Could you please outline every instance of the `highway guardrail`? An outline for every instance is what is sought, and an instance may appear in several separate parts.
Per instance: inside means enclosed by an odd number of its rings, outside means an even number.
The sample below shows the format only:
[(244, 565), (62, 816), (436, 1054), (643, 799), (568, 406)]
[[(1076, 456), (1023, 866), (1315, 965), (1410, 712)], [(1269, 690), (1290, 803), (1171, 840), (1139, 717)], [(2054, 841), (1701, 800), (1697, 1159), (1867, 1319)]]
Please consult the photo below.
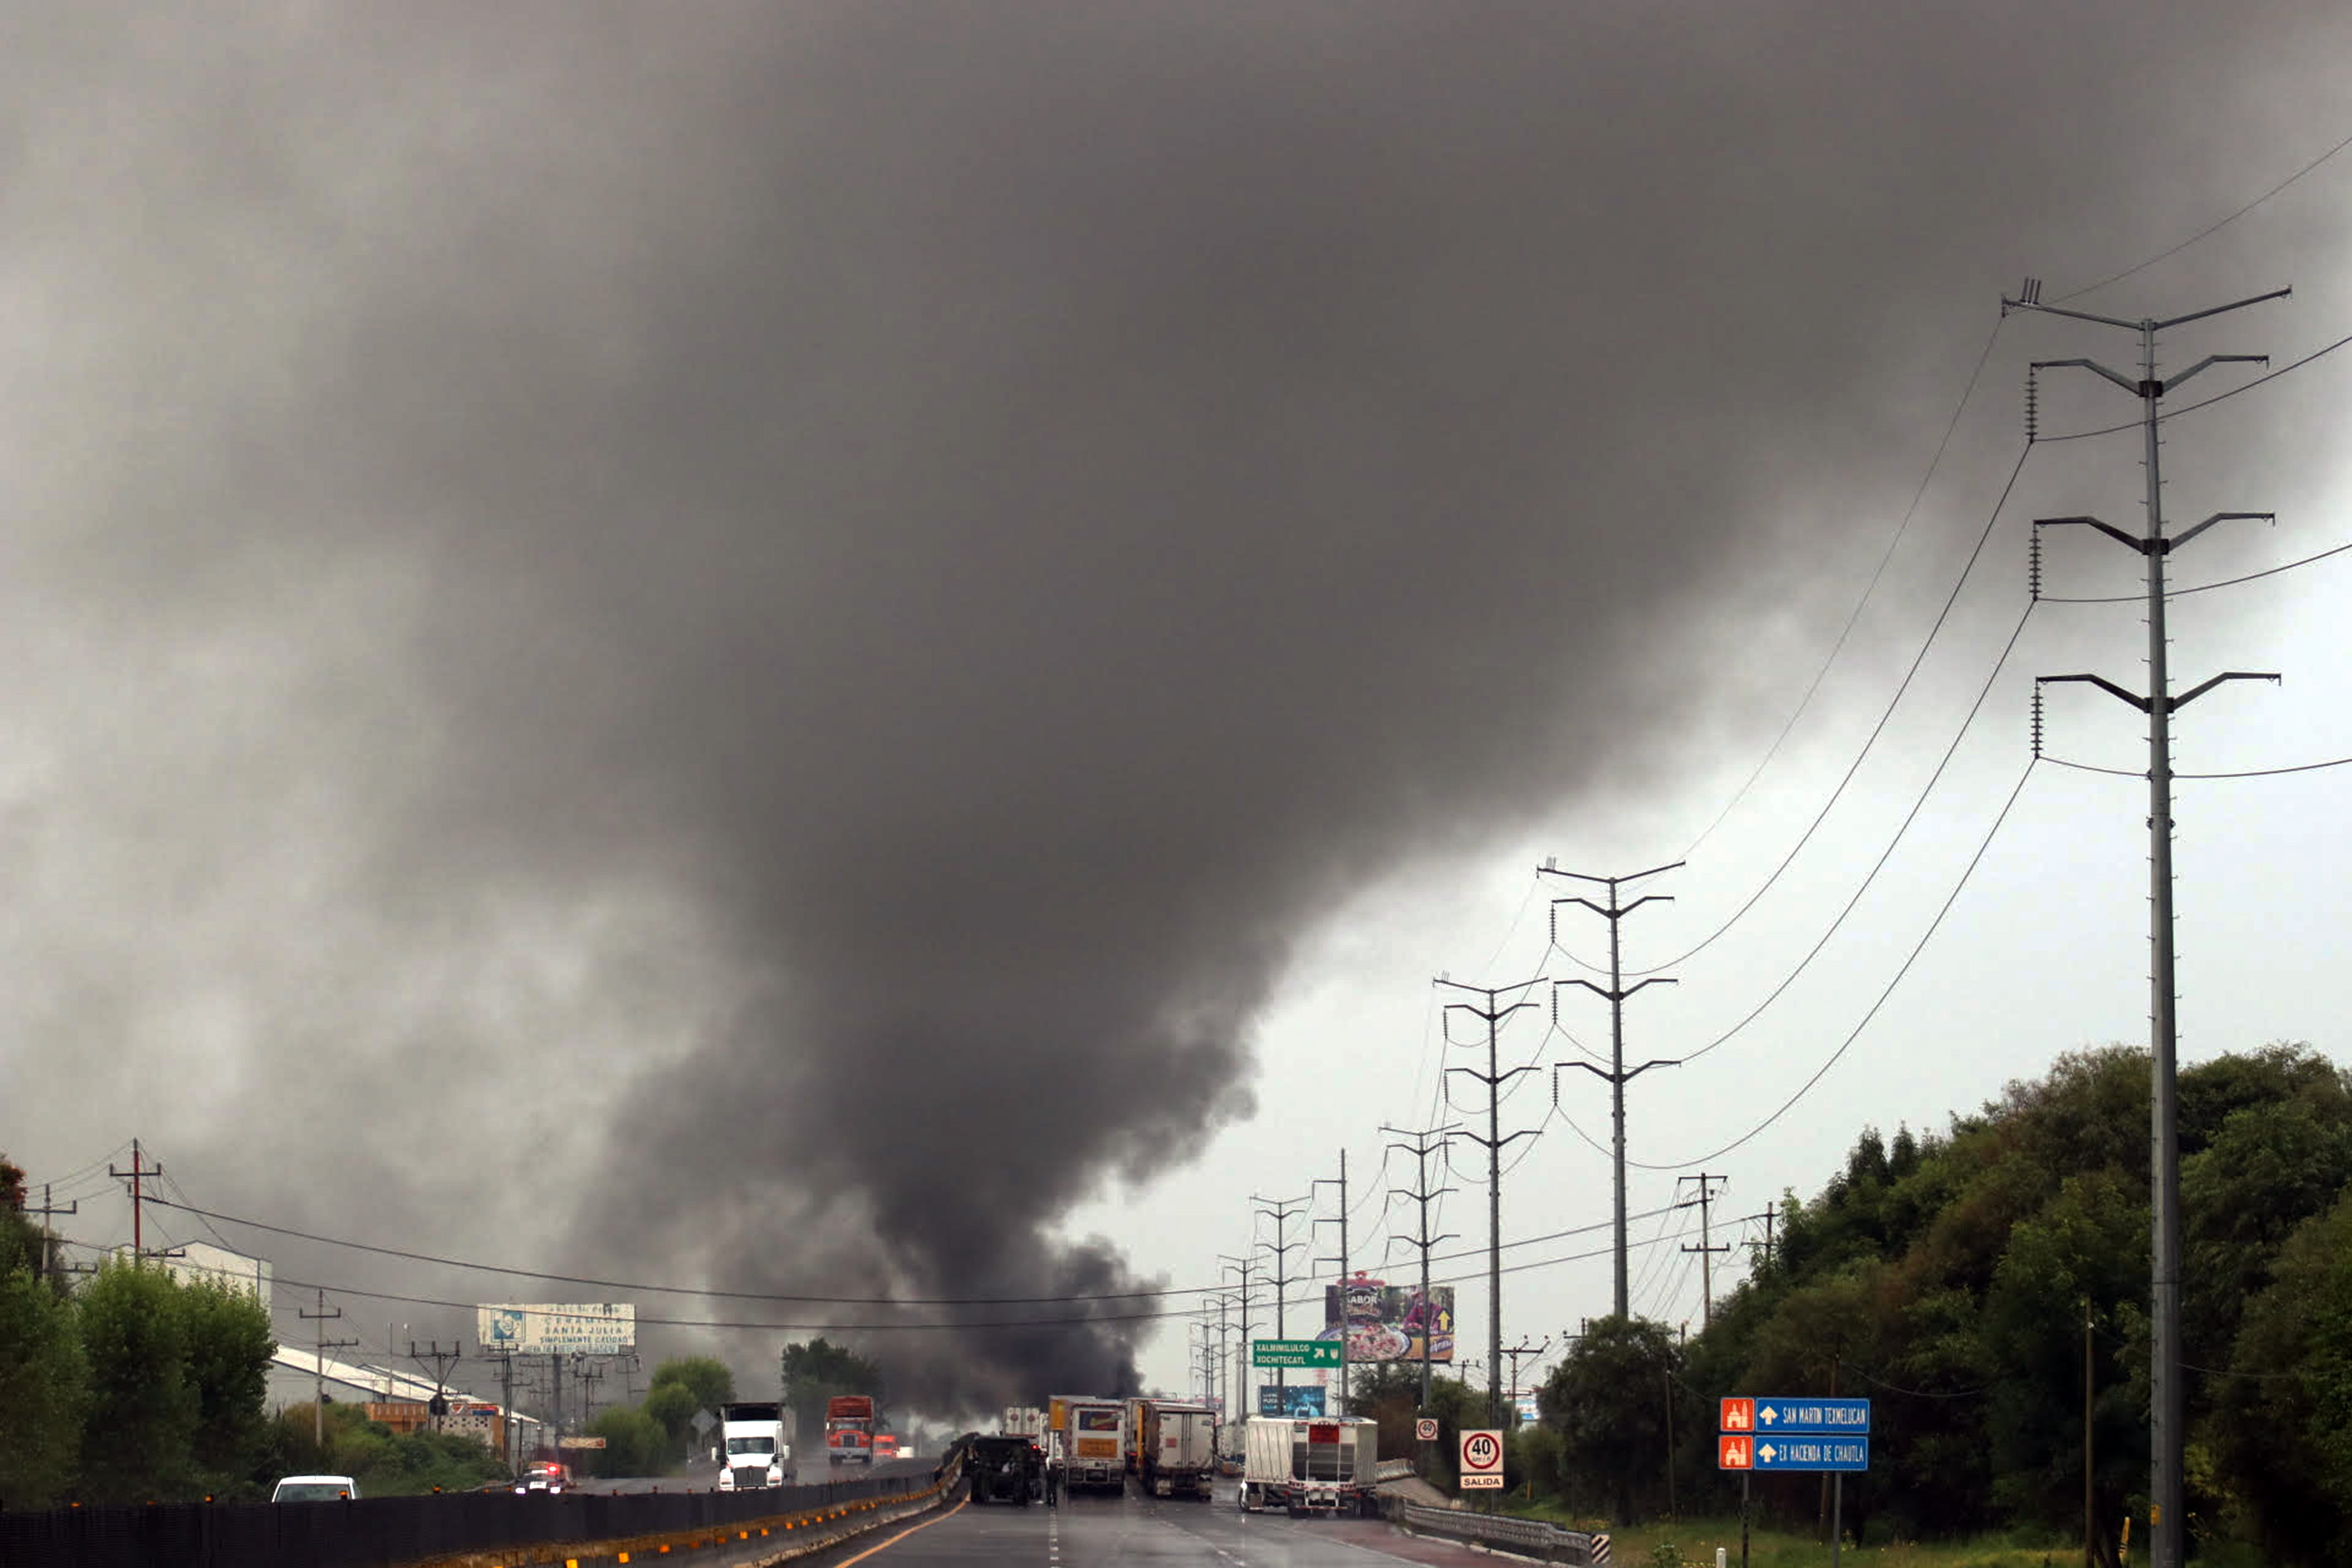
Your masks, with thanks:
[(1591, 1568), (1594, 1537), (1585, 1532), (1563, 1530), (1540, 1521), (1461, 1510), (1428, 1508), (1391, 1499), (1386, 1509), (1387, 1518), (1412, 1532), (1476, 1542), (1547, 1562)]
[(78, 1507), (0, 1513), (0, 1562), (11, 1568), (411, 1568), (454, 1561), (486, 1565), (618, 1561), (617, 1551), (673, 1558), (691, 1542), (705, 1548), (750, 1542), (756, 1537), (835, 1531), (867, 1515), (940, 1495), (960, 1479), (959, 1456), (950, 1454), (936, 1470), (755, 1491), (677, 1490), (624, 1494), (517, 1495), (506, 1490), (348, 1500), (329, 1503), (204, 1503)]

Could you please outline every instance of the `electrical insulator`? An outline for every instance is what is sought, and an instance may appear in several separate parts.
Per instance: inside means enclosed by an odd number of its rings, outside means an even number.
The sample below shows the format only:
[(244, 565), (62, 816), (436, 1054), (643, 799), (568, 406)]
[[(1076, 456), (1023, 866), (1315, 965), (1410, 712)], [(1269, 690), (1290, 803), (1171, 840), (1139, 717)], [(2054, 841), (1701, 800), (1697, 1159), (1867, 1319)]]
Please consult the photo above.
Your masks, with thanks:
[(2036, 374), (2032, 370), (2029, 370), (2025, 391), (2024, 416), (2025, 437), (2030, 445), (2038, 438), (2038, 389)]
[(2031, 534), (2029, 556), (2029, 597), (2032, 602), (2039, 602), (2042, 574), (2042, 536), (2037, 524)]
[(2042, 757), (2043, 714), (2042, 689), (2038, 682), (2033, 689), (2031, 713), (2031, 737), (2032, 755), (2037, 761)]

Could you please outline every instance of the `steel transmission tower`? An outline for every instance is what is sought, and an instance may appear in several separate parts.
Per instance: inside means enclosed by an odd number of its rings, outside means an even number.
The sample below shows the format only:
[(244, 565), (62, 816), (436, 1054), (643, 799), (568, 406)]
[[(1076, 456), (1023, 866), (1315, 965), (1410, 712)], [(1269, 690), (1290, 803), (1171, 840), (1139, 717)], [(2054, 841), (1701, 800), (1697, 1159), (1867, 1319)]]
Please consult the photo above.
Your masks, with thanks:
[(1310, 1188), (1335, 1184), (1339, 1191), (1339, 1212), (1336, 1219), (1311, 1219), (1310, 1233), (1315, 1226), (1336, 1224), (1339, 1231), (1339, 1250), (1336, 1257), (1315, 1258), (1312, 1262), (1336, 1262), (1338, 1273), (1337, 1298), (1340, 1305), (1339, 1337), (1341, 1354), (1339, 1386), (1340, 1414), (1347, 1414), (1349, 1383), (1345, 1308), (1346, 1287), (1349, 1277), (1349, 1190), (1347, 1150), (1343, 1147), (1339, 1152), (1339, 1175), (1335, 1179), (1318, 1178), (1310, 1183)]
[(1260, 1279), (1261, 1261), (1252, 1255), (1239, 1258), (1220, 1254), (1221, 1273), (1237, 1274), (1239, 1292), (1239, 1334), (1241, 1344), (1237, 1369), (1245, 1374), (1237, 1419), (1245, 1417), (1256, 1410), (1255, 1369), (1252, 1363), (1252, 1343), (1249, 1333), (1251, 1290)]
[[(1505, 1137), (1499, 1131), (1499, 1104), (1502, 1084), (1535, 1068), (1530, 1066), (1503, 1071), (1498, 1068), (1498, 1041), (1502, 1024), (1516, 1012), (1536, 1005), (1523, 1000), (1504, 1005), (1502, 996), (1546, 983), (1541, 977), (1503, 987), (1473, 987), (1441, 976), (1435, 984), (1484, 997), (1483, 1007), (1466, 1003), (1447, 1004), (1444, 1016), (1465, 1013), (1486, 1023), (1486, 1071), (1448, 1067), (1446, 1073), (1461, 1073), (1485, 1084), (1489, 1091), (1487, 1136), (1465, 1131), (1461, 1135), (1485, 1147), (1489, 1156), (1488, 1180), (1490, 1216), (1489, 1276), (1489, 1420), (1495, 1427), (1502, 1426), (1500, 1261), (1500, 1154), (1502, 1148), (1519, 1138), (1535, 1135), (1525, 1129)], [(1465, 1044), (1447, 1036), (1447, 1045)]]
[[(1288, 1279), (1286, 1258), (1287, 1252), (1307, 1246), (1305, 1241), (1286, 1241), (1286, 1226), (1293, 1216), (1311, 1211), (1311, 1197), (1304, 1196), (1293, 1199), (1269, 1199), (1252, 1194), (1256, 1215), (1275, 1219), (1275, 1235), (1273, 1242), (1255, 1242), (1254, 1246), (1265, 1247), (1273, 1254), (1276, 1340), (1286, 1337), (1286, 1297)], [(1276, 1367), (1276, 1388), (1286, 1389), (1286, 1372)]]
[(1421, 1254), (1421, 1296), (1423, 1324), (1419, 1413), (1427, 1415), (1431, 1392), (1431, 1344), (1436, 1326), (1430, 1293), (1430, 1256), (1433, 1247), (1444, 1240), (1456, 1238), (1456, 1233), (1431, 1234), (1431, 1204), (1454, 1189), (1449, 1186), (1430, 1188), (1428, 1164), (1431, 1156), (1442, 1154), (1455, 1127), (1451, 1124), (1414, 1133), (1383, 1124), (1381, 1131), (1412, 1142), (1391, 1142), (1388, 1147), (1412, 1154), (1416, 1160), (1416, 1187), (1388, 1189), (1389, 1201), (1402, 1196), (1417, 1202), (1419, 1212), (1416, 1234), (1409, 1237), (1390, 1237), (1390, 1246), (1401, 1241), (1417, 1247)]
[(1619, 904), (1620, 886), (1683, 867), (1682, 861), (1623, 876), (1605, 877), (1562, 871), (1549, 864), (1538, 868), (1538, 874), (1602, 884), (1609, 889), (1606, 907), (1577, 895), (1553, 900), (1554, 920), (1559, 904), (1575, 903), (1607, 919), (1610, 931), (1610, 986), (1606, 989), (1581, 978), (1555, 983), (1553, 997), (1556, 1022), (1558, 987), (1561, 984), (1579, 984), (1610, 1001), (1612, 1024), (1611, 1068), (1608, 1072), (1582, 1060), (1554, 1064), (1556, 1099), (1558, 1068), (1564, 1066), (1581, 1068), (1610, 1083), (1612, 1092), (1613, 1229), (1614, 1258), (1613, 1311), (1621, 1320), (1629, 1317), (1628, 1252), (1624, 1089), (1630, 1080), (1654, 1067), (1679, 1065), (1679, 1059), (1647, 1061), (1629, 1071), (1624, 1067), (1622, 1009), (1624, 999), (1652, 984), (1676, 984), (1672, 978), (1648, 977), (1626, 987), (1622, 980), (1620, 927), (1622, 918), (1650, 901), (1673, 901), (1669, 895), (1645, 895), (1628, 904)]
[(2177, 710), (2224, 681), (2252, 679), (2278, 680), (2278, 675), (2226, 671), (2176, 697), (2169, 692), (2165, 563), (2168, 553), (2218, 521), (2270, 515), (2221, 512), (2170, 538), (2163, 531), (2158, 408), (2164, 394), (2215, 363), (2268, 363), (2267, 355), (2210, 354), (2168, 380), (2157, 376), (2157, 335), (2163, 331), (2289, 295), (2285, 289), (2168, 319), (2125, 320), (2041, 303), (2039, 281), (2028, 279), (2018, 299), (2002, 300), (2002, 310), (2033, 310), (2133, 331), (2139, 338), (2139, 374), (2134, 378), (2084, 358), (2034, 363), (2032, 370), (2068, 367), (2090, 370), (2141, 400), (2147, 531), (2137, 536), (2090, 517), (2036, 520), (2036, 525), (2086, 525), (2138, 552), (2146, 561), (2148, 692), (2144, 698), (2095, 675), (2077, 674), (2041, 679), (2094, 684), (2148, 715), (2151, 994), (2152, 1314), (2150, 1550), (2152, 1568), (2181, 1568), (2183, 1562), (2183, 1473), (2184, 1409), (2181, 1361), (2179, 1177), (2177, 1110), (2177, 1036), (2173, 902), (2170, 716)]

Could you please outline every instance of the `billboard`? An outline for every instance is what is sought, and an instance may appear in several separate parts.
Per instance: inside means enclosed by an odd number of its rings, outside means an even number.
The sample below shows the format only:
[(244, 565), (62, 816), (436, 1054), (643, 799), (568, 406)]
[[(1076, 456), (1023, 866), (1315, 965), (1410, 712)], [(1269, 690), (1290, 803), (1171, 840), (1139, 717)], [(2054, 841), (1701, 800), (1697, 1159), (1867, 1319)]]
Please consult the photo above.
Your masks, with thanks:
[(1352, 1363), (1421, 1360), (1425, 1334), (1430, 1361), (1449, 1363), (1454, 1358), (1454, 1289), (1444, 1286), (1432, 1288), (1425, 1302), (1419, 1288), (1392, 1287), (1358, 1273), (1344, 1284), (1326, 1287), (1325, 1325), (1319, 1339), (1337, 1340), (1345, 1337), (1347, 1360)]
[(1327, 1414), (1326, 1389), (1319, 1387), (1267, 1385), (1258, 1387), (1259, 1415), (1267, 1416), (1321, 1417)]
[(478, 1342), (479, 1353), (488, 1356), (507, 1352), (530, 1355), (560, 1354), (619, 1355), (634, 1348), (634, 1303), (612, 1304), (530, 1305), (488, 1304), (478, 1307)]

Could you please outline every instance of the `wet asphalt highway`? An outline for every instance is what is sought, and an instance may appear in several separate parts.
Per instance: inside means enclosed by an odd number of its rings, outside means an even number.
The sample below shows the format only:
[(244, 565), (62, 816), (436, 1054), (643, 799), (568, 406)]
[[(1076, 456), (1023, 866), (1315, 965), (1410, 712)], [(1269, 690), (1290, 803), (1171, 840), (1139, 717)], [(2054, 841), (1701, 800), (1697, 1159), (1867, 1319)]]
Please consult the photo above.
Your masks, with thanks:
[(1057, 1507), (958, 1504), (953, 1510), (878, 1532), (808, 1561), (812, 1568), (844, 1568), (855, 1562), (874, 1568), (1375, 1568), (1405, 1561), (1442, 1568), (1494, 1568), (1496, 1557), (1454, 1544), (1411, 1536), (1381, 1521), (1297, 1520), (1276, 1513), (1242, 1514), (1231, 1482), (1224, 1484), (1213, 1502), (1080, 1496)]

